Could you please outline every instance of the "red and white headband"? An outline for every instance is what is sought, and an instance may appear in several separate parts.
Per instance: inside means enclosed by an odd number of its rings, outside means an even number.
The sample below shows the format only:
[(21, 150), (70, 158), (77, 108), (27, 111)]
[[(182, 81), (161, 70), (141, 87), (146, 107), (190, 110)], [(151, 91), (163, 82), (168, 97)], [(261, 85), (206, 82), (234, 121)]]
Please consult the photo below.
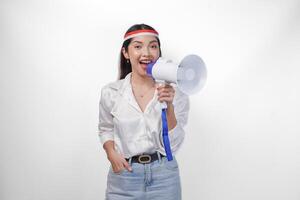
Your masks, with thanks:
[(145, 30), (138, 30), (129, 32), (124, 35), (124, 41), (125, 41), (134, 37), (146, 35), (150, 35), (158, 37), (159, 36), (158, 32), (154, 30), (147, 29)]

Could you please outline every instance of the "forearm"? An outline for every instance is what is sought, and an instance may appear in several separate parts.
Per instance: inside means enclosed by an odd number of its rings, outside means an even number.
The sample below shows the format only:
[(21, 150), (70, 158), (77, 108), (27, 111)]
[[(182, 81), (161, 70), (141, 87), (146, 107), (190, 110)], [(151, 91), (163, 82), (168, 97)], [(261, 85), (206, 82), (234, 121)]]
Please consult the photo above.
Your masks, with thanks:
[(172, 130), (177, 124), (176, 116), (175, 115), (174, 108), (173, 104), (168, 104), (167, 113), (168, 129), (168, 130)]

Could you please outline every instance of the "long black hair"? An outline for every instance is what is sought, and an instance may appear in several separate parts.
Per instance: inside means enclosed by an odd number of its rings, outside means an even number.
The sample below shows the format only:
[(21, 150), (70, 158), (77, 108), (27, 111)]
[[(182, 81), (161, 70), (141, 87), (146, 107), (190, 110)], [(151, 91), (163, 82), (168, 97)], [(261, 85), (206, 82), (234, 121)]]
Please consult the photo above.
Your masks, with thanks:
[[(128, 51), (128, 47), (132, 39), (133, 38), (131, 38), (127, 40), (123, 42), (123, 43), (120, 54), (119, 74), (119, 79), (124, 79), (128, 73), (129, 74), (132, 70), (132, 69), (130, 61), (125, 58), (122, 52), (122, 49), (125, 48), (125, 51)], [(133, 31), (140, 30), (152, 30), (156, 31), (154, 28), (148, 25), (144, 24), (135, 24), (128, 29), (125, 34), (126, 34)], [(159, 46), (159, 47), (160, 57), (161, 55), (160, 41), (159, 38), (157, 38)]]

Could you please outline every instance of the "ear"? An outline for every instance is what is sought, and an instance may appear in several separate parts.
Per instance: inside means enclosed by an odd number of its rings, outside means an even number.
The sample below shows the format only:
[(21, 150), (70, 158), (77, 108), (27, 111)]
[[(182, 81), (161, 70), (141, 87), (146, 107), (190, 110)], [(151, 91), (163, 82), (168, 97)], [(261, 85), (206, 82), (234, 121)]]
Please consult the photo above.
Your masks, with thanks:
[(129, 59), (129, 57), (128, 53), (124, 47), (122, 47), (122, 52), (125, 58), (128, 59)]

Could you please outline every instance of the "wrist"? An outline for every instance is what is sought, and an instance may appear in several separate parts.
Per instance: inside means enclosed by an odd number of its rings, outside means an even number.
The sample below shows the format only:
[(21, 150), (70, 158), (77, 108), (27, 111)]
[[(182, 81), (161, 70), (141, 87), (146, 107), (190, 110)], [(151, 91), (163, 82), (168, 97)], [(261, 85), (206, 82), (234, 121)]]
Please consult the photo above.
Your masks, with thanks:
[(168, 108), (173, 109), (174, 107), (173, 102), (168, 102), (166, 103)]
[(174, 111), (174, 106), (172, 102), (168, 103), (167, 104), (167, 112), (170, 113), (170, 112), (173, 113)]
[(114, 148), (110, 148), (106, 150), (107, 157), (108, 156), (109, 156), (113, 154), (114, 152), (115, 154), (115, 149)]
[(107, 141), (103, 146), (105, 151), (107, 155), (108, 156), (113, 153), (115, 152), (114, 143), (114, 141)]

